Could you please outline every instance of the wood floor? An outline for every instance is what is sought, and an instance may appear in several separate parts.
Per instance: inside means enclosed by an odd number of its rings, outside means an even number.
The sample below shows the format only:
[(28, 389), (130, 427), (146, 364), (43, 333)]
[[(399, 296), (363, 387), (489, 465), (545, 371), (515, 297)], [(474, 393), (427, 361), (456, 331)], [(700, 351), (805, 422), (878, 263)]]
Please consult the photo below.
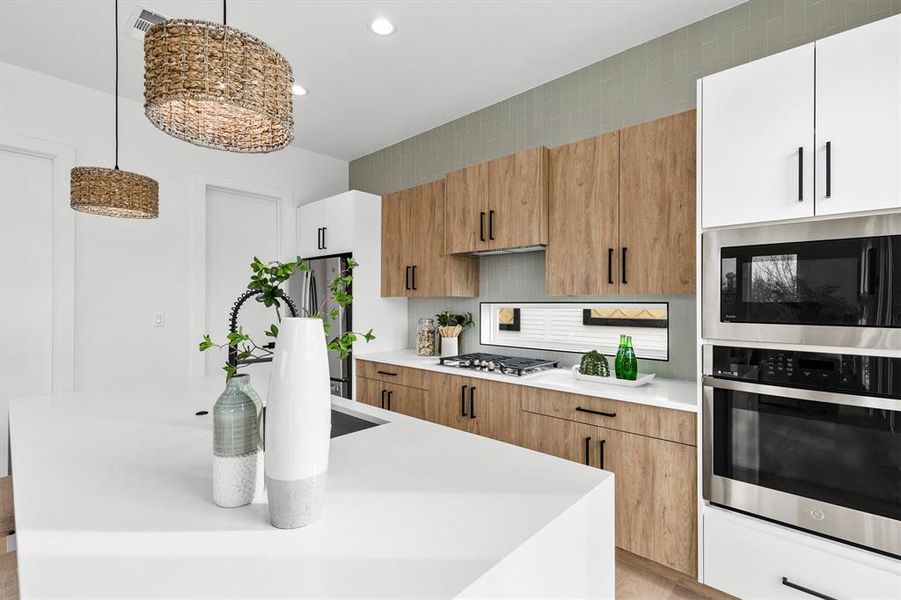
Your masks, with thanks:
[[(677, 600), (700, 599), (725, 600), (733, 597), (703, 585), (681, 573), (617, 548), (616, 553), (616, 598), (624, 600)], [(0, 600), (19, 600), (15, 552), (6, 553), (6, 538), (15, 528), (12, 495), (12, 477), (0, 478)]]
[(677, 571), (617, 548), (616, 553), (616, 599), (621, 600), (675, 600), (704, 599), (719, 600), (734, 599), (734, 597), (704, 585)]

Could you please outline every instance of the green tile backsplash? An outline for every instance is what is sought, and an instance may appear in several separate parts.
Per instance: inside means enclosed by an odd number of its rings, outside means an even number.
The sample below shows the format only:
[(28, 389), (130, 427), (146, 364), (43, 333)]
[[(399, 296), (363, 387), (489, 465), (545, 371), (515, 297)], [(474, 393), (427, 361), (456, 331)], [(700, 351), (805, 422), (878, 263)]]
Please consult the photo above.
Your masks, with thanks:
[[(605, 59), (574, 72), (351, 162), (349, 187), (381, 195), (442, 177), (448, 171), (540, 144), (551, 147), (694, 108), (697, 78), (901, 12), (901, 0), (753, 0)], [(501, 301), (544, 300), (544, 253), (481, 257), (482, 299)], [(651, 370), (665, 377), (693, 378), (696, 372), (695, 347), (695, 296), (667, 297), (671, 304), (671, 360), (667, 363), (647, 363)], [(418, 319), (448, 307), (477, 313), (479, 299), (463, 301), (440, 299), (410, 299), (408, 308), (411, 337)], [(478, 332), (467, 332), (463, 340), (464, 351), (478, 351)], [(559, 355), (566, 365), (575, 363), (576, 355)], [(532, 356), (537, 353), (523, 350), (515, 353)]]

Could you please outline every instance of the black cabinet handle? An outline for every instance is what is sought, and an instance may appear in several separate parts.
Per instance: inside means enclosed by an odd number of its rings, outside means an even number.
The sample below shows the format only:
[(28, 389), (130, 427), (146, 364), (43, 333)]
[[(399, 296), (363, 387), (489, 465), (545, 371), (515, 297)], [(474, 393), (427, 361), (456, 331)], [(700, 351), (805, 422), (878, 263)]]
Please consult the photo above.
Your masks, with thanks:
[(608, 284), (614, 284), (613, 277), (612, 266), (614, 249), (612, 248), (608, 248), (608, 255), (607, 259), (608, 265)]
[(485, 242), (485, 212), (480, 212), (480, 241)]
[(392, 377), (397, 376), (397, 372), (389, 372), (381, 370), (376, 371), (378, 374)]
[(471, 420), (476, 418), (475, 409), (475, 404), (474, 406), (475, 399), (474, 394), (475, 396), (476, 387), (472, 386), (474, 387), (470, 387), (469, 396), (470, 416)]
[(826, 149), (826, 186), (825, 197), (830, 199), (831, 195), (831, 141), (827, 141), (825, 151)]
[(589, 465), (590, 461), (589, 457), (590, 455), (590, 444), (592, 438), (589, 436), (584, 438), (585, 450), (585, 460), (584, 464)]
[(798, 202), (804, 202), (803, 193), (803, 150), (804, 152), (803, 146), (798, 148)]
[(411, 282), (412, 290), (416, 290), (418, 289), (416, 283), (416, 271), (417, 267), (418, 266), (414, 265), (411, 268), (412, 275)]
[(628, 247), (622, 247), (622, 257), (621, 255), (622, 263), (621, 267), (622, 269), (622, 284), (627, 284), (627, 255)]
[(322, 249), (327, 249), (326, 238), (327, 227), (323, 227), (322, 230)]
[(605, 440), (599, 440), (599, 468), (604, 470), (605, 460)]
[(411, 289), (410, 284), (410, 275), (411, 267), (406, 265), (405, 270), (405, 287), (406, 291)]
[(393, 394), (393, 391), (388, 391), (387, 396), (387, 410), (391, 411), (391, 402)]
[(837, 600), (836, 598), (827, 595), (816, 591), (811, 589), (789, 581), (787, 577), (782, 577), (782, 584), (793, 589), (797, 590), (815, 597), (825, 600)]
[(317, 231), (317, 247), (318, 249), (322, 249), (322, 228), (318, 228)]
[(380, 406), (383, 410), (385, 407), (385, 397), (387, 390), (383, 389), (382, 389), (381, 393), (381, 397)]
[(466, 391), (468, 387), (466, 384), (461, 387), (461, 416), (467, 416), (466, 409)]
[(494, 241), (494, 220), (495, 210), (489, 210), (489, 224), (488, 228), (489, 232), (489, 239)]
[(585, 413), (608, 417), (616, 417), (616, 413), (611, 413), (594, 410), (585, 408), (578, 406), (575, 410), (579, 412), (583, 412)]

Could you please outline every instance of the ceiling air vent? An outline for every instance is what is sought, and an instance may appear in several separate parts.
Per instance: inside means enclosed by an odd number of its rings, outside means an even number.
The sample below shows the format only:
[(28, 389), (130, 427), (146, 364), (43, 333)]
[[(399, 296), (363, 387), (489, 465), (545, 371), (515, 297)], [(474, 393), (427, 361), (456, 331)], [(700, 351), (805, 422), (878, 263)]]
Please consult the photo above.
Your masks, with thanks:
[(133, 38), (142, 41), (147, 31), (152, 25), (165, 21), (166, 17), (151, 11), (145, 8), (138, 6), (132, 13), (127, 24), (129, 32)]

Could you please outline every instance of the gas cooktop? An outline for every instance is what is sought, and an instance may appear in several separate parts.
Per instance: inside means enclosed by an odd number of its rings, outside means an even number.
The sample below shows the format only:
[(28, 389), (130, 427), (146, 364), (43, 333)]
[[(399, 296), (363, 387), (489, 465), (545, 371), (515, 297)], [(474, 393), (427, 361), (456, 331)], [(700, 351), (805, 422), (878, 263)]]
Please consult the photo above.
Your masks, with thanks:
[(514, 357), (483, 353), (473, 353), (449, 357), (441, 357), (439, 361), (441, 365), (461, 368), (484, 372), (489, 372), (518, 377), (534, 374), (557, 367), (560, 362), (543, 359), (537, 359)]

